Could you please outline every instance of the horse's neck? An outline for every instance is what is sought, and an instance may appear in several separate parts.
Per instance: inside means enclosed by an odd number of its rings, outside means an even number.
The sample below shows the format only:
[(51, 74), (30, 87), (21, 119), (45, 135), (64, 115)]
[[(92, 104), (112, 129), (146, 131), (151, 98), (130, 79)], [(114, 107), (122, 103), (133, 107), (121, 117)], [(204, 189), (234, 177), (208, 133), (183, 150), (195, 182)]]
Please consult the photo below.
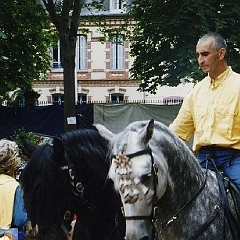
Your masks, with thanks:
[(189, 155), (186, 159), (181, 159), (177, 158), (170, 163), (168, 162), (169, 173), (168, 186), (165, 194), (160, 201), (165, 205), (172, 209), (173, 212), (176, 211), (176, 206), (183, 205), (187, 202), (201, 189), (205, 182), (205, 178), (206, 176), (204, 171), (196, 161), (193, 155)]

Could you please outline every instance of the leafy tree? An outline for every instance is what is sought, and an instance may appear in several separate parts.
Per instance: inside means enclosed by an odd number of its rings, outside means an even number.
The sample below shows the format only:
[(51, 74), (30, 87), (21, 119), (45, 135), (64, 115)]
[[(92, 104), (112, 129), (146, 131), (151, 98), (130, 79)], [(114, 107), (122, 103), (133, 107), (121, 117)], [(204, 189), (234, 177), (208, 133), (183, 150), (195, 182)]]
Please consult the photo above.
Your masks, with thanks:
[(203, 74), (198, 68), (195, 51), (196, 43), (200, 36), (210, 31), (216, 31), (223, 35), (227, 40), (228, 46), (228, 54), (229, 62), (233, 69), (240, 72), (240, 57), (239, 53), (240, 43), (240, 34), (238, 27), (240, 20), (240, 5), (238, 0), (231, 0), (227, 1), (221, 0), (207, 0), (205, 1), (197, 0), (135, 0), (130, 13), (133, 18), (136, 22), (135, 28), (131, 37), (131, 53), (135, 58), (131, 71), (133, 79), (143, 80), (139, 90), (155, 93), (156, 89), (158, 85), (164, 85), (175, 86), (179, 84), (181, 79), (186, 79), (198, 81), (203, 77)]
[(50, 17), (53, 24), (57, 31), (60, 42), (61, 61), (63, 66), (64, 90), (64, 127), (65, 131), (75, 130), (76, 126), (75, 124), (69, 125), (67, 121), (68, 118), (76, 116), (75, 101), (75, 52), (76, 48), (77, 32), (79, 25), (80, 17), (80, 13), (83, 6), (84, 1), (80, 0), (64, 0), (60, 1), (50, 0), (42, 0), (43, 3)]
[(88, 21), (94, 22), (99, 29), (105, 36), (109, 36), (113, 32), (117, 32), (123, 28), (115, 29), (109, 28), (106, 24), (105, 18), (103, 14), (99, 14), (99, 10), (104, 11), (104, 0), (64, 0), (60, 1), (52, 0), (42, 0), (43, 3), (57, 31), (60, 42), (61, 61), (63, 66), (64, 90), (64, 127), (65, 131), (68, 131), (76, 129), (76, 124), (68, 125), (67, 119), (71, 117), (76, 117), (75, 100), (75, 60), (77, 33), (78, 29), (81, 29), (83, 31), (89, 31), (85, 27), (80, 25), (80, 13), (83, 8), (87, 9), (89, 12)]
[(50, 22), (46, 13), (42, 5), (37, 3), (36, 0), (1, 0), (0, 17), (0, 97), (0, 102), (7, 98), (8, 92), (17, 89), (23, 94), (27, 91), (32, 91), (33, 80), (39, 80), (44, 79), (45, 74), (49, 68), (49, 64), (50, 60), (49, 55), (49, 46), (52, 41), (53, 35), (50, 29)]

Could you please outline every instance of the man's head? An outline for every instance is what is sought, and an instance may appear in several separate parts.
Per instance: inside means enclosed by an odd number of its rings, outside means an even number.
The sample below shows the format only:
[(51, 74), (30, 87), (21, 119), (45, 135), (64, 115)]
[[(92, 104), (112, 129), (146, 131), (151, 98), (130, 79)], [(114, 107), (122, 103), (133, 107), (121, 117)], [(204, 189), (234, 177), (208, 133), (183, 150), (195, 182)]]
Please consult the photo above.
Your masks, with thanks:
[(19, 153), (19, 149), (16, 143), (12, 141), (10, 141), (6, 139), (1, 139), (0, 142), (0, 174), (3, 174), (12, 175), (13, 173), (20, 163)]
[(196, 46), (196, 52), (199, 66), (200, 66), (204, 73), (209, 73), (209, 75), (214, 79), (219, 76), (222, 72), (226, 70), (227, 66), (226, 60), (227, 50), (227, 45), (225, 40), (220, 34), (216, 33), (208, 33), (200, 38)]

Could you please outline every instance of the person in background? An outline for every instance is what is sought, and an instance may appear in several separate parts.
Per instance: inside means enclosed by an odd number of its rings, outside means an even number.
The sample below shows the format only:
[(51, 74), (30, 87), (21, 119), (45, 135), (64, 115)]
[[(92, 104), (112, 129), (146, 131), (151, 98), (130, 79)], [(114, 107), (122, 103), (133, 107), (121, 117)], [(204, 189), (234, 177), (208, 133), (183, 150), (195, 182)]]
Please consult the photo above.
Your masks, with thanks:
[[(24, 228), (28, 220), (27, 213), (25, 209), (23, 197), (21, 189), (18, 182), (16, 181), (14, 173), (16, 169), (20, 163), (19, 153), (19, 149), (16, 143), (12, 141), (5, 139), (1, 139), (0, 142), (0, 228), (1, 232), (6, 231), (12, 228), (18, 228), (18, 239), (21, 240), (25, 239)], [(1, 238), (3, 234), (0, 234), (0, 240)]]
[[(232, 70), (231, 66), (227, 66), (227, 45), (225, 39), (219, 34), (214, 32), (210, 32), (199, 39), (196, 46), (196, 53), (199, 66), (207, 75), (202, 81), (198, 82), (185, 98), (177, 116), (169, 127), (174, 132), (185, 141), (189, 141), (192, 135), (194, 136), (193, 141), (193, 150), (196, 154), (201, 166), (210, 168), (214, 170), (214, 165), (234, 182), (236, 186), (240, 189), (240, 75)], [(208, 161), (209, 158), (215, 161)]]

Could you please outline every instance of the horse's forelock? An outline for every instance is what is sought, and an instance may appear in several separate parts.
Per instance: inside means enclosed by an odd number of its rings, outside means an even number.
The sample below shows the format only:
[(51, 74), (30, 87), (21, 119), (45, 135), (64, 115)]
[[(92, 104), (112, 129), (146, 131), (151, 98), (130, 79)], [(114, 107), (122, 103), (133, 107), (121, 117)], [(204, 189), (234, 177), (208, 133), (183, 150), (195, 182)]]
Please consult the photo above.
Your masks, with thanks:
[(148, 121), (137, 121), (128, 125), (125, 129), (125, 130), (116, 135), (114, 140), (113, 143), (114, 149), (116, 149), (121, 152), (125, 152), (125, 150), (127, 146), (128, 143), (127, 142), (130, 134), (134, 132), (138, 132), (143, 128), (150, 122)]
[(119, 154), (117, 153), (119, 152), (124, 152), (125, 149), (127, 144), (127, 140), (129, 135), (129, 132), (128, 131), (124, 131), (117, 135), (117, 137), (116, 137), (114, 142), (113, 143), (113, 151), (115, 151), (117, 149), (118, 152), (117, 152), (113, 153), (115, 154)]
[[(63, 148), (64, 157), (61, 164), (72, 163), (78, 176), (82, 182), (90, 182), (90, 178), (93, 185), (93, 179), (95, 179), (97, 185), (98, 185), (107, 179), (107, 175), (110, 164), (109, 151), (109, 142), (100, 135), (97, 130), (89, 129), (79, 129), (74, 131), (63, 134), (60, 137), (61, 144)], [(96, 188), (96, 186), (93, 187)]]

